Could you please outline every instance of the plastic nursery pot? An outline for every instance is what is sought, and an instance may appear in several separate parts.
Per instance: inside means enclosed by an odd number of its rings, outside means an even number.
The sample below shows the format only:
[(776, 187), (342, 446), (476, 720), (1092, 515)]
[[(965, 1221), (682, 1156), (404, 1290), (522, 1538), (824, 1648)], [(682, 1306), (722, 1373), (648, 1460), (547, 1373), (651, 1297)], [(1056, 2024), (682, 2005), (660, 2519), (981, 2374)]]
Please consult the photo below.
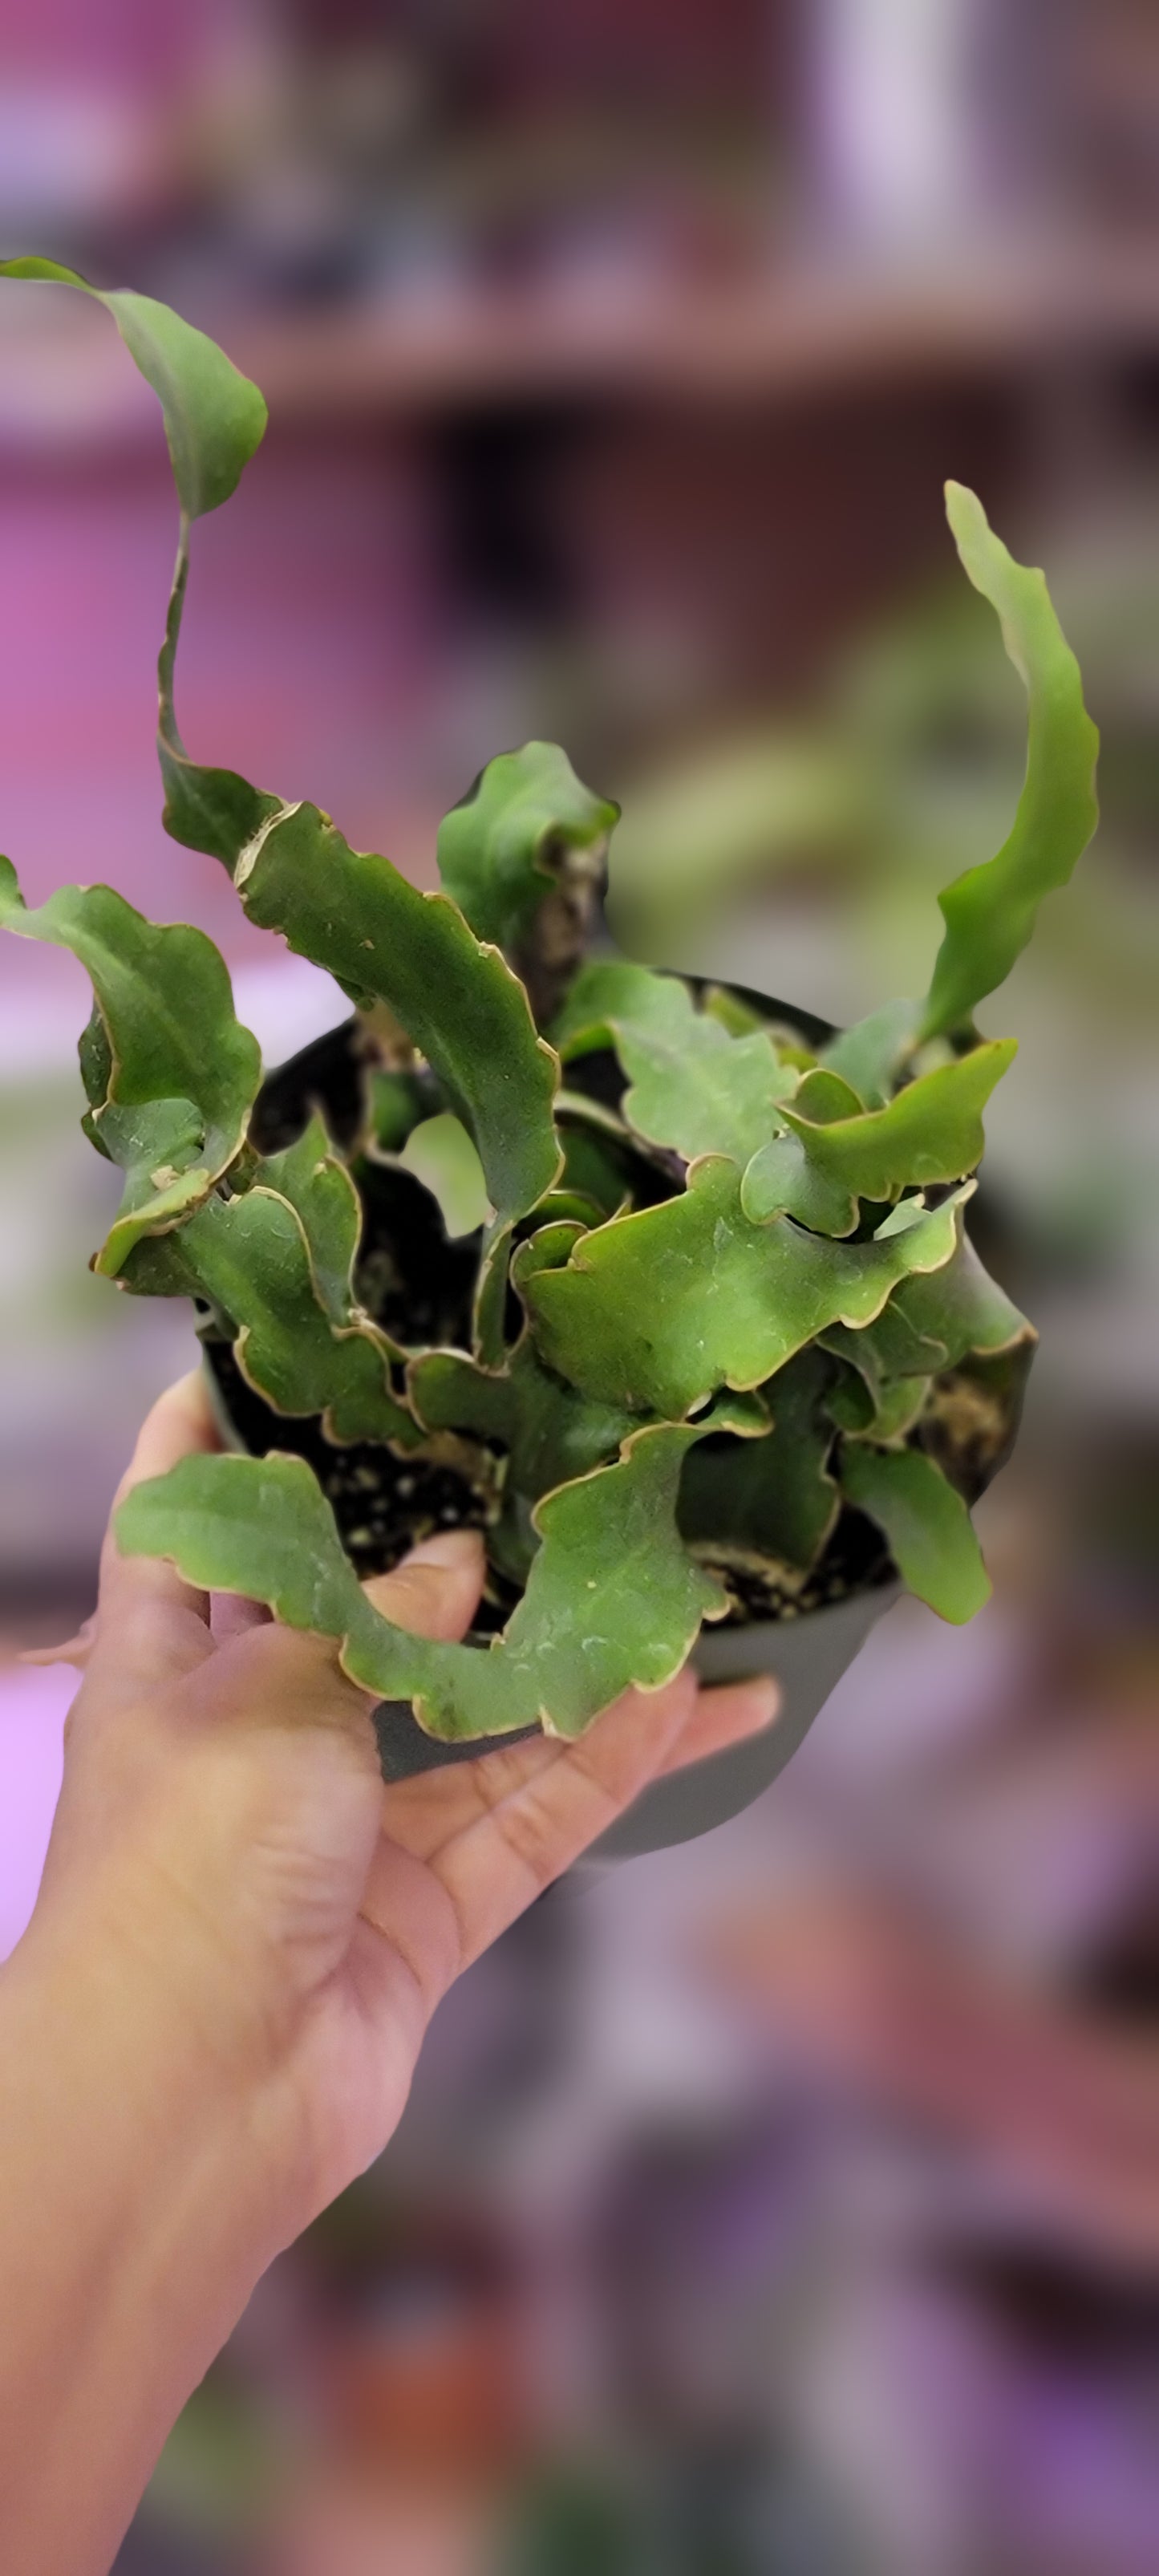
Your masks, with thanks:
[[(594, 1848), (597, 1859), (627, 1858), (694, 1838), (741, 1812), (776, 1779), (900, 1586), (880, 1545), (855, 1572), (848, 1594), (793, 1615), (704, 1628), (692, 1659), (708, 1684), (770, 1671), (782, 1685), (778, 1718), (759, 1737), (653, 1784)], [(217, 1424), (227, 1445), (259, 1455), (271, 1449), (291, 1450), (307, 1458), (324, 1486), (355, 1569), (364, 1578), (396, 1562), (414, 1535), (433, 1527), (485, 1526), (487, 1501), (449, 1461), (396, 1457), (377, 1443), (336, 1448), (323, 1437), (320, 1420), (279, 1416), (245, 1383), (228, 1343), (202, 1319), (204, 1360)], [(372, 1163), (360, 1175), (365, 1227), (361, 1260), (364, 1288), (385, 1328), (409, 1343), (461, 1342), (466, 1330), (477, 1260), (476, 1239), (449, 1243), (433, 1200), (416, 1178), (392, 1163)], [(273, 1152), (293, 1141), (317, 1106), (339, 1145), (351, 1145), (363, 1114), (356, 1024), (349, 1023), (312, 1044), (267, 1079), (257, 1106), (252, 1134), (260, 1152)], [(510, 1736), (449, 1746), (423, 1732), (407, 1703), (383, 1702), (374, 1713), (384, 1779), (397, 1780), (518, 1740)], [(497, 1585), (473, 1632), (481, 1644), (504, 1622), (517, 1596)]]
[(691, 1660), (708, 1685), (767, 1672), (776, 1676), (781, 1686), (781, 1705), (774, 1723), (753, 1739), (652, 1784), (610, 1831), (597, 1842), (588, 1858), (603, 1860), (629, 1858), (691, 1840), (736, 1816), (763, 1794), (790, 1760), (884, 1611), (898, 1599), (903, 1586), (890, 1577), (868, 1590), (791, 1618), (702, 1629)]

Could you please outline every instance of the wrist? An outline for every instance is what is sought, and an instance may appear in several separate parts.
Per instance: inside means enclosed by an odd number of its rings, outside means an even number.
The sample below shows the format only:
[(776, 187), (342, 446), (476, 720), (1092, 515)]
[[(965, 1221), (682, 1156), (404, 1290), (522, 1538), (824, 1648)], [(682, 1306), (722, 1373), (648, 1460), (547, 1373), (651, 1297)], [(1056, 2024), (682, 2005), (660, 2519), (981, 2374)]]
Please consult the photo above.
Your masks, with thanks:
[(292, 2194), (277, 2066), (240, 2042), (236, 2010), (215, 2018), (211, 1994), (160, 1918), (150, 1940), (98, 1904), (56, 1902), (43, 1895), (23, 1940), (0, 1974), (0, 2012), (7, 2063), (20, 2069), (21, 2093), (29, 2120), (48, 2138), (87, 2135), (99, 2156), (110, 2218), (122, 2195), (134, 2241), (164, 2257), (169, 2215), (178, 2201), (187, 2202), (197, 2234), (172, 2240), (201, 2248), (193, 2261), (239, 2281), (243, 2300), (258, 2273), (293, 2231)]
[[(0, 1976), (0, 2060), (5, 2068), (5, 2116), (0, 2138), (0, 2299), (6, 2322), (0, 2357), (0, 2523), (13, 2564), (35, 2576), (96, 2576), (108, 2566), (172, 2424), (237, 2321), (260, 2274), (291, 2231), (266, 2095), (226, 2082), (165, 2006), (158, 1981), (132, 1972), (108, 1941), (68, 1939), (61, 1918), (35, 1922)], [(85, 2459), (86, 2520), (80, 2551), (73, 2499), (76, 2460)]]

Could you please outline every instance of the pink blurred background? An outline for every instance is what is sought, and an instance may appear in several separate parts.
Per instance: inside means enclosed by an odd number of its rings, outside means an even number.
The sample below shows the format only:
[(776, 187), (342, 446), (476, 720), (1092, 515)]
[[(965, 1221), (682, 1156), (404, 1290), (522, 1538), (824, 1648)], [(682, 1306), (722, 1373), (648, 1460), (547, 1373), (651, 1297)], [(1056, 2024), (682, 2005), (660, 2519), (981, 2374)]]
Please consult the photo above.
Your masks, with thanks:
[[(620, 842), (664, 962), (712, 965), (844, 1019), (919, 976), (935, 945), (935, 887), (995, 844), (1018, 784), (1022, 706), (990, 623), (963, 594), (940, 509), (945, 474), (974, 483), (1015, 552), (1047, 565), (1105, 737), (1103, 830), (986, 1025), (1022, 1037), (986, 1163), (992, 1258), (1044, 1330), (1024, 1446), (982, 1512), (996, 1600), (964, 1633), (904, 1603), (879, 1630), (783, 1781), (737, 1825), (540, 1905), (443, 2008), (405, 2125), (378, 2169), (278, 2266), (175, 2435), (118, 2564), (124, 2576), (967, 2576), (1144, 2576), (1159, 2539), (1153, 2415), (1159, 2241), (1154, 1554), (1157, 1509), (1159, 600), (1159, 19), (1143, 0), (582, 0), (565, 13), (514, 0), (43, 0), (35, 15), (0, 3), (0, 237), (176, 301), (264, 385), (273, 423), (239, 499), (199, 531), (180, 711), (192, 749), (332, 808), (346, 832), (431, 882), (436, 821), (494, 749), (546, 733), (627, 810)], [(0, 836), (34, 901), (60, 880), (106, 878), (150, 911), (210, 929), (271, 1060), (343, 1014), (332, 985), (247, 930), (222, 872), (164, 839), (152, 747), (153, 669), (175, 521), (156, 411), (101, 313), (25, 286), (0, 301)], [(184, 1312), (121, 1301), (85, 1270), (107, 1190), (80, 1130), (72, 1046), (89, 1004), (71, 960), (12, 942), (0, 962), (0, 1954), (28, 1917), (55, 1797), (69, 1680), (13, 1661), (87, 1608), (107, 1501), (140, 1411), (191, 1348)]]

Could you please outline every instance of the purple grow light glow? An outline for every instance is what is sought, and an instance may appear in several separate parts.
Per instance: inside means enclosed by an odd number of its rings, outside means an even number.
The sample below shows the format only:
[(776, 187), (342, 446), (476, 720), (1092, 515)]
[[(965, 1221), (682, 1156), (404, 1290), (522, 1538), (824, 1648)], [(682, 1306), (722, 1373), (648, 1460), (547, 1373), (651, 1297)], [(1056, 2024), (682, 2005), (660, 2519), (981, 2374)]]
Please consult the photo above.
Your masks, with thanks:
[(26, 1669), (10, 1667), (0, 1670), (0, 1959), (8, 1956), (24, 1930), (35, 1902), (61, 1779), (64, 1719), (80, 1682), (73, 1668)]

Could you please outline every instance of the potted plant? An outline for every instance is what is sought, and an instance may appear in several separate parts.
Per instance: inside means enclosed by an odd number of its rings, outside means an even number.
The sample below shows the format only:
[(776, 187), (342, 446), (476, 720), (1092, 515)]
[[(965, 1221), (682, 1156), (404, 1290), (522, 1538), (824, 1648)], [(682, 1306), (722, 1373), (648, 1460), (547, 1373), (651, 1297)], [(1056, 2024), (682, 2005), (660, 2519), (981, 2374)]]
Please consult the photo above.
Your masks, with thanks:
[[(576, 1736), (630, 1684), (658, 1688), (692, 1651), (709, 1675), (767, 1667), (788, 1678), (788, 1709), (766, 1738), (652, 1790), (608, 1846), (640, 1850), (720, 1822), (772, 1778), (900, 1578), (951, 1621), (970, 1618), (989, 1590), (967, 1508), (1010, 1450), (1034, 1332), (979, 1262), (965, 1227), (988, 1099), (1015, 1048), (978, 1034), (972, 1016), (1027, 944), (1039, 899), (1067, 879), (1093, 828), (1095, 733), (1041, 574), (1014, 563), (969, 491), (947, 486), (949, 519), (967, 575), (992, 603), (1030, 696), (1028, 776), (1008, 841), (943, 892), (944, 934), (929, 988), (838, 1034), (793, 1005), (648, 968), (592, 944), (616, 807), (583, 787), (560, 749), (537, 742), (493, 760), (439, 829), (440, 892), (420, 893), (381, 856), (352, 850), (327, 815), (188, 757), (172, 694), (193, 520), (229, 498), (266, 425), (263, 399), (214, 344), (151, 298), (102, 296), (163, 408), (182, 521), (161, 662), (159, 747), (168, 832), (226, 865), (248, 917), (333, 974), (353, 1006), (346, 1026), (264, 1081), (256, 1041), (236, 1020), (225, 963), (199, 930), (151, 924), (109, 888), (65, 889), (30, 913), (3, 861), (0, 916), (14, 932), (68, 946), (90, 971), (96, 1006), (79, 1045), (89, 1137), (123, 1173), (122, 1200), (93, 1266), (128, 1293), (192, 1297), (228, 1448), (135, 1489), (116, 1521), (122, 1548), (170, 1557), (197, 1586), (238, 1592), (337, 1640), (345, 1669), (377, 1698), (387, 1774), (471, 1752), (519, 1728)], [(460, 1522), (484, 1531), (489, 1575), (477, 1630), (463, 1645), (415, 1639), (376, 1613), (360, 1585), (434, 1525)], [(22, 259), (3, 272), (95, 290), (53, 262)]]

